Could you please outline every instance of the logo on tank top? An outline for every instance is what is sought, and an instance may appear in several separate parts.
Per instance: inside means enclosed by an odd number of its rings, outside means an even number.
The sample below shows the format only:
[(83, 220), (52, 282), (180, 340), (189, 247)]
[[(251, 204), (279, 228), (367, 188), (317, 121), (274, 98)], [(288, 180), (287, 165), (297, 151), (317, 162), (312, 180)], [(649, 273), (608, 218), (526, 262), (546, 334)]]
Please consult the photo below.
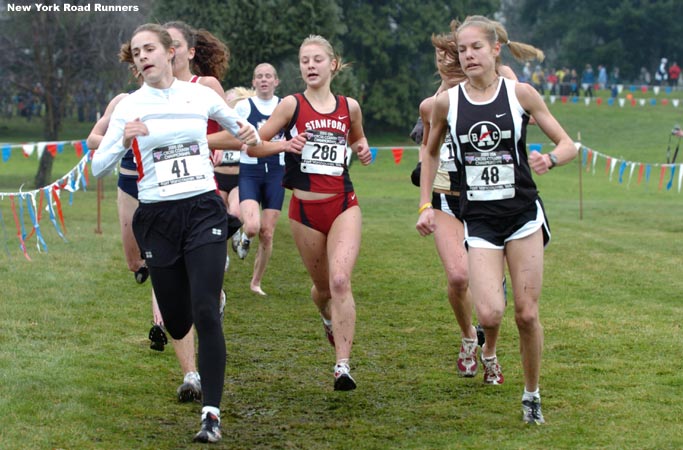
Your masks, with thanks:
[(504, 133), (500, 129), (495, 123), (487, 121), (482, 121), (475, 124), (469, 129), (468, 136), (469, 143), (477, 150), (481, 152), (490, 152), (497, 148), (501, 141)]
[(345, 134), (347, 129), (346, 123), (337, 120), (331, 119), (318, 119), (309, 121), (304, 124), (305, 129), (332, 129), (337, 130)]

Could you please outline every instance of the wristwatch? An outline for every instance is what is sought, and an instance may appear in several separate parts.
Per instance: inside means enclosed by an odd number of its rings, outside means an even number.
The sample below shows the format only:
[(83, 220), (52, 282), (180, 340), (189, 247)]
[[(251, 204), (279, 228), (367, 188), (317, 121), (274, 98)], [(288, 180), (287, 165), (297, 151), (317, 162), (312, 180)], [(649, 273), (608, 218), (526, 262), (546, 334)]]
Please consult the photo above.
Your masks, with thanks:
[(556, 155), (551, 152), (548, 154), (551, 164), (549, 168), (549, 170), (553, 168), (558, 164), (558, 160)]

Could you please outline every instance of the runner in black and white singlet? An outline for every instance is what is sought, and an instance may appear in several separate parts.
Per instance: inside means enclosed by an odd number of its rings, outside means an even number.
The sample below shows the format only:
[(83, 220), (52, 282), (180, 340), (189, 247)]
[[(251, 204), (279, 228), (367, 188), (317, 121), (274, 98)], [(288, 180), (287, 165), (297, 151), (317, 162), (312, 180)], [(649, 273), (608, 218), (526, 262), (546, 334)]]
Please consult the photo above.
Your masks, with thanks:
[(142, 75), (145, 83), (142, 87), (122, 100), (113, 112), (107, 131), (92, 161), (92, 173), (99, 177), (113, 170), (128, 148), (132, 147), (138, 172), (138, 196), (140, 204), (133, 217), (133, 231), (149, 268), (152, 282), (167, 331), (176, 339), (184, 337), (192, 326), (196, 327), (199, 343), (199, 370), (202, 387), (202, 427), (194, 439), (203, 442), (220, 441), (220, 408), (225, 371), (225, 342), (220, 319), (218, 299), (222, 288), (226, 250), (227, 217), (223, 203), (217, 193), (206, 135), (207, 120), (213, 119), (245, 143), (253, 146), (260, 140), (252, 125), (239, 123), (240, 119), (218, 94), (199, 84), (180, 81), (173, 77), (172, 62), (175, 53), (171, 36), (162, 26), (147, 23), (135, 30), (129, 44), (136, 68)]
[[(259, 132), (266, 139), (270, 139), (285, 128), (288, 141), (282, 143), (286, 166), (282, 184), (293, 192), (289, 207), (290, 224), (295, 242), (313, 282), (311, 297), (320, 313), (329, 342), (335, 347), (334, 390), (353, 390), (357, 385), (350, 374), (349, 360), (355, 331), (355, 304), (351, 288), (351, 276), (360, 249), (361, 231), (361, 212), (349, 175), (346, 160), (347, 145), (356, 154), (363, 165), (369, 164), (372, 158), (362, 126), (362, 114), (357, 100), (333, 94), (330, 89), (332, 78), (344, 66), (327, 39), (313, 34), (305, 39), (299, 50), (299, 67), (307, 89), (302, 93), (285, 97)], [(247, 150), (251, 156), (267, 156), (274, 153), (263, 150), (261, 145)], [(292, 143), (305, 138), (304, 147), (292, 148)]]
[[(553, 167), (569, 162), (577, 154), (573, 142), (552, 115), (536, 90), (530, 85), (500, 78), (496, 71), (496, 62), (501, 48), (495, 22), (481, 16), (470, 16), (456, 29), (456, 37), (459, 60), (467, 78), (465, 82), (439, 95), (435, 101), (426, 157), (422, 160), (420, 217), (416, 226), (422, 236), (434, 232), (434, 219), (428, 190), (423, 185), (431, 186), (438, 162), (438, 146), (447, 129), (456, 148), (457, 165), (462, 174), (460, 197), (461, 213), (464, 221), (471, 289), (479, 321), (484, 329), (486, 342), (482, 348), (482, 361), (487, 371), (499, 372), (496, 344), (506, 302), (499, 281), (507, 260), (513, 288), (516, 322), (519, 332), (525, 386), (522, 401), (523, 420), (527, 423), (543, 424), (539, 386), (543, 333), (539, 318), (538, 304), (542, 283), (544, 243), (549, 237), (545, 215), (530, 170), (542, 175)], [(530, 115), (556, 146), (551, 153), (527, 153), (525, 145), (526, 128)]]
[[(239, 195), (241, 216), (243, 223), (241, 239), (237, 246), (238, 257), (245, 258), (252, 240), (258, 235), (258, 246), (250, 282), (250, 291), (260, 295), (266, 295), (261, 286), (262, 280), (272, 253), (274, 232), (280, 215), (284, 199), (284, 189), (282, 185), (284, 170), (284, 153), (261, 158), (253, 157), (242, 151), (240, 162)], [(244, 118), (258, 129), (265, 123), (281, 100), (275, 93), (279, 80), (276, 69), (270, 63), (261, 63), (256, 66), (253, 73), (252, 85), (257, 95), (238, 102), (235, 107), (237, 114)], [(272, 143), (283, 139), (283, 132), (271, 138)]]
[[(460, 212), (460, 184), (462, 171), (457, 169), (455, 149), (450, 133), (446, 133), (439, 152), (439, 166), (433, 183), (431, 200), (435, 224), (434, 241), (446, 275), (448, 300), (458, 324), (460, 333), (460, 342), (456, 366), (459, 376), (474, 377), (478, 371), (477, 349), (483, 342), (483, 329), (479, 326), (476, 331), (472, 324), (474, 303), (469, 288), (469, 280), (467, 256), (464, 244), (464, 230)], [(420, 161), (426, 150), (431, 129), (432, 108), (437, 95), (465, 80), (455, 47), (455, 37), (452, 33), (432, 36), (432, 42), (435, 48), (436, 64), (442, 81), (435, 95), (422, 101), (419, 108), (423, 129), (420, 151)], [(507, 66), (499, 64), (496, 72), (507, 78), (516, 79), (514, 72)], [(502, 377), (485, 369), (484, 380), (488, 383), (502, 383)], [(519, 59), (527, 59), (538, 56), (533, 52), (527, 52), (521, 55), (514, 56)], [(460, 22), (451, 21), (451, 31), (455, 31)], [(503, 281), (503, 291), (505, 291), (505, 276), (501, 274)]]

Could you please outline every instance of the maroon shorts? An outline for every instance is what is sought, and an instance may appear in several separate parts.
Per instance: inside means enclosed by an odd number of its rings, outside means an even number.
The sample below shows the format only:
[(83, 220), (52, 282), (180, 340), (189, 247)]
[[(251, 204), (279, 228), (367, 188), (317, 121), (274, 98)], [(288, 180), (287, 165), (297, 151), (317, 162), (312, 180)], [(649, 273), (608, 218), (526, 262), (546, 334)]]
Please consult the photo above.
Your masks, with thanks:
[(315, 230), (327, 235), (335, 219), (346, 210), (359, 204), (355, 192), (347, 192), (338, 194), (328, 198), (317, 200), (302, 200), (293, 195), (291, 198), (289, 208), (289, 218)]

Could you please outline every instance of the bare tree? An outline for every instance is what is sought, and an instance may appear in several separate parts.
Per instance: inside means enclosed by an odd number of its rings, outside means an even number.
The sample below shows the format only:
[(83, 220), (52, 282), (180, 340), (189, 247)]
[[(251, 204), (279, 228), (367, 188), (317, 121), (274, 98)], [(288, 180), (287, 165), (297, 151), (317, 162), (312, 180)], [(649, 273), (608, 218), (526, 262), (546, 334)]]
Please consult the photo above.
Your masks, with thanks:
[[(22, 2), (31, 10), (20, 12), (10, 10), (4, 2), (0, 2), (0, 50), (5, 60), (0, 71), (0, 76), (9, 81), (9, 86), (15, 91), (31, 93), (45, 107), (43, 139), (50, 141), (58, 139), (68, 102), (79, 93), (87, 93), (99, 108), (103, 107), (111, 96), (126, 84), (128, 73), (123, 65), (119, 63), (117, 55), (120, 45), (129, 38), (135, 27), (144, 22), (153, 0), (136, 1), (137, 11), (115, 11), (111, 12), (89, 11), (37, 11), (36, 3)], [(43, 152), (35, 179), (36, 188), (43, 186), (50, 180), (53, 161), (53, 156), (48, 152)], [(107, 6), (125, 6), (125, 1), (108, 2)]]

